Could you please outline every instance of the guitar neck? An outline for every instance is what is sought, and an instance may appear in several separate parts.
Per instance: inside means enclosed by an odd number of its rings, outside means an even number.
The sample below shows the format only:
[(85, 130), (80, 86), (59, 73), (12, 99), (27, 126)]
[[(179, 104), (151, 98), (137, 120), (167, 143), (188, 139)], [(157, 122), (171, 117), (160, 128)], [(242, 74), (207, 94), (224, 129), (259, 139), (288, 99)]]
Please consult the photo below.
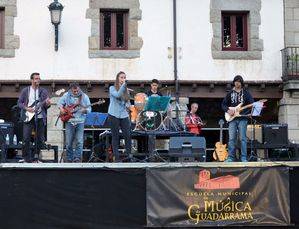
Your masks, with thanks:
[(241, 111), (245, 109), (249, 108), (253, 106), (253, 103), (249, 104), (245, 106), (241, 107), (239, 111)]
[[(83, 108), (87, 108), (97, 105), (104, 103), (103, 101), (97, 101), (99, 102), (92, 103), (86, 106), (82, 106)], [(78, 104), (74, 107), (80, 106), (80, 104)]]
[(87, 106), (87, 107), (91, 107), (95, 105), (100, 104), (99, 102), (94, 102), (96, 103), (93, 103)]
[(220, 141), (221, 145), (223, 142), (223, 128), (222, 130), (223, 126), (221, 124), (220, 129)]

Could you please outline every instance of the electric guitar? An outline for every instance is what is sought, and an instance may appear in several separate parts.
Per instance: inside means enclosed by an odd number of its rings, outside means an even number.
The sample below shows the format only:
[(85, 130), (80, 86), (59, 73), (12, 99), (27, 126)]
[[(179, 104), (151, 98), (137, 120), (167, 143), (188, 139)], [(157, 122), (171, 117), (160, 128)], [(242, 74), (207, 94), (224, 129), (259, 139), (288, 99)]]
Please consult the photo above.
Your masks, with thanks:
[(73, 114), (80, 110), (80, 109), (85, 108), (91, 107), (95, 105), (99, 105), (105, 103), (105, 100), (103, 99), (99, 99), (98, 101), (87, 106), (82, 106), (78, 103), (70, 105), (63, 107), (63, 111), (59, 116), (61, 120), (61, 121), (66, 122), (70, 120), (70, 119), (74, 117)]
[[(30, 122), (35, 115), (35, 114), (38, 115), (42, 112), (41, 111), (39, 108), (41, 108), (46, 102), (49, 98), (48, 98), (43, 101), (39, 102), (40, 101), (35, 101), (34, 103), (29, 106), (29, 108), (33, 108), (34, 110), (34, 112), (26, 111), (24, 108), (24, 112), (22, 116), (23, 118), (24, 116), (23, 121), (26, 123)], [(61, 94), (65, 92), (65, 89), (62, 89), (58, 90), (54, 93), (56, 96), (60, 96)]]
[[(238, 106), (232, 107), (230, 107), (228, 108), (234, 110), (234, 114), (232, 115), (231, 115), (227, 112), (225, 112), (225, 119), (228, 123), (229, 122), (236, 118), (237, 117), (242, 117), (242, 115), (240, 113), (242, 110), (252, 107), (254, 103), (249, 104), (245, 106), (241, 106), (244, 104), (240, 103)], [(257, 101), (263, 103), (268, 101), (266, 100), (268, 99), (263, 99), (261, 100)]]
[(223, 125), (224, 123), (223, 119), (220, 119), (219, 123), (220, 127), (220, 141), (215, 143), (215, 151), (213, 153), (213, 158), (218, 161), (223, 161), (227, 159), (228, 155), (227, 149), (226, 148), (226, 144), (223, 144)]

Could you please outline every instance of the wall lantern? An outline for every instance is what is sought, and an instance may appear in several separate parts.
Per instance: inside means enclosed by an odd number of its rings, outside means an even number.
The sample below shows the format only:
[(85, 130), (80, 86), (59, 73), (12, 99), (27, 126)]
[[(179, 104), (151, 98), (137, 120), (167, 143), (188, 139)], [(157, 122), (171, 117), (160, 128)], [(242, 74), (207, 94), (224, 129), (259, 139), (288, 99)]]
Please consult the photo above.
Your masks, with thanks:
[(62, 11), (64, 7), (61, 3), (58, 2), (58, 0), (54, 0), (48, 7), (50, 12), (51, 18), (51, 23), (54, 25), (55, 29), (55, 51), (58, 51), (58, 26), (61, 22), (61, 17)]

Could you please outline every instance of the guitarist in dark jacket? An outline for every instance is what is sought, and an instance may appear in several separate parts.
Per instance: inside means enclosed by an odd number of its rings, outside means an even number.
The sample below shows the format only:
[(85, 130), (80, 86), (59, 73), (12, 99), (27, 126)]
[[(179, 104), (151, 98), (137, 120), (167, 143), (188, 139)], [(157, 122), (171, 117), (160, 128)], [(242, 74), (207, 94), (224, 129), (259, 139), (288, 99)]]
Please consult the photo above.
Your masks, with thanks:
[[(238, 117), (229, 122), (229, 135), (228, 150), (229, 154), (227, 162), (231, 162), (236, 161), (236, 155), (235, 155), (237, 139), (237, 135), (238, 133), (241, 143), (241, 162), (247, 162), (247, 141), (246, 134), (248, 118), (247, 119), (246, 115), (250, 114), (250, 109), (245, 109), (240, 113), (244, 117)], [(222, 108), (224, 112), (226, 112), (230, 115), (234, 115), (235, 111), (236, 110), (231, 107), (235, 107), (241, 103), (244, 106), (253, 103), (254, 101), (250, 93), (244, 87), (244, 81), (242, 76), (238, 75), (234, 77), (233, 83), (234, 87), (226, 96), (223, 100), (222, 104)]]
[(25, 113), (27, 112), (31, 113), (35, 113), (35, 116), (28, 122), (23, 122), (23, 147), (22, 152), (25, 162), (38, 162), (38, 158), (34, 158), (34, 152), (33, 154), (30, 149), (30, 145), (31, 135), (34, 127), (36, 131), (37, 145), (37, 150), (36, 154), (39, 155), (42, 146), (45, 140), (45, 127), (47, 123), (46, 119), (47, 117), (47, 110), (50, 105), (50, 101), (49, 97), (48, 92), (45, 88), (39, 87), (40, 81), (40, 73), (32, 73), (30, 77), (31, 81), (31, 85), (23, 89), (18, 100), (18, 105), (21, 110), (21, 119), (25, 120)]

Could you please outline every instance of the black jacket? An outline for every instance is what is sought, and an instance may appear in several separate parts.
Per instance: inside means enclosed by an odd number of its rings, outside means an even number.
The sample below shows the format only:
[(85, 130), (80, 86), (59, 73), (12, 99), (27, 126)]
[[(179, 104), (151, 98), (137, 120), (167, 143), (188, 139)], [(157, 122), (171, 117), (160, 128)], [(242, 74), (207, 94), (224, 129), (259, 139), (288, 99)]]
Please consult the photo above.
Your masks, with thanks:
[[(240, 104), (241, 103), (243, 103), (242, 107), (243, 106), (253, 103), (254, 101), (250, 93), (250, 92), (245, 89), (242, 89), (239, 93), (234, 90), (231, 90), (222, 101), (222, 108), (224, 112), (227, 112), (229, 107), (234, 107)], [(245, 109), (239, 114), (244, 115), (250, 114), (251, 110), (252, 109)]]

